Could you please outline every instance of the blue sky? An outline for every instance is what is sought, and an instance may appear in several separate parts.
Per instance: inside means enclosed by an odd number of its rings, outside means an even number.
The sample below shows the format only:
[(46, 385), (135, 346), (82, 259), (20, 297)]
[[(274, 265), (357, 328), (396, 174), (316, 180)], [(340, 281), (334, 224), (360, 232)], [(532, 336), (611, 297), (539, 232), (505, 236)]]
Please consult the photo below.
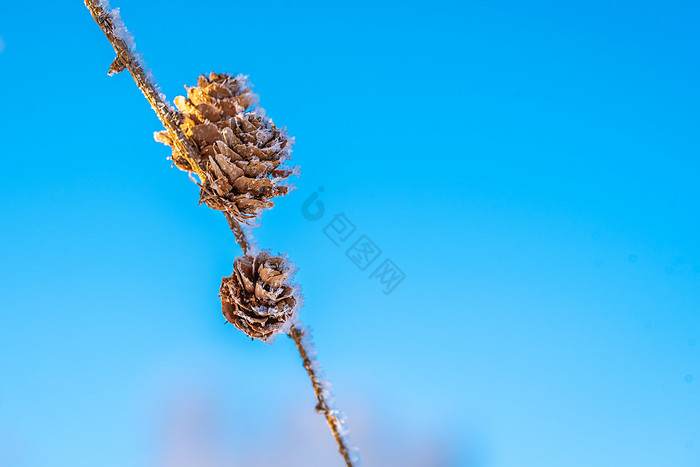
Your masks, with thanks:
[[(294, 191), (263, 216), (254, 235), (260, 247), (290, 253), (306, 298), (301, 320), (313, 328), (318, 353), (366, 466), (692, 466), (700, 463), (700, 216), (699, 5), (693, 2), (276, 2), (115, 2), (164, 93), (172, 99), (210, 70), (248, 74), (270, 116), (297, 138), (293, 158), (302, 170)], [(185, 465), (342, 465), (321, 417), (313, 413), (313, 394), (289, 338), (268, 345), (251, 341), (223, 321), (217, 296), (221, 276), (229, 275), (238, 249), (222, 215), (197, 205), (198, 189), (166, 160), (168, 149), (151, 138), (161, 126), (128, 74), (107, 77), (113, 51), (81, 2), (37, 2), (30, 9), (17, 1), (0, 7), (0, 78), (5, 112), (0, 113), (0, 149), (7, 172), (0, 190), (0, 314), (0, 466), (174, 466), (173, 457)], [(364, 234), (382, 251), (376, 262), (361, 271), (345, 253)], [(406, 276), (389, 295), (371, 271), (390, 259)], [(356, 227), (346, 243), (336, 247), (323, 230), (340, 213)], [(308, 220), (301, 207), (314, 193), (325, 208), (320, 220)]]

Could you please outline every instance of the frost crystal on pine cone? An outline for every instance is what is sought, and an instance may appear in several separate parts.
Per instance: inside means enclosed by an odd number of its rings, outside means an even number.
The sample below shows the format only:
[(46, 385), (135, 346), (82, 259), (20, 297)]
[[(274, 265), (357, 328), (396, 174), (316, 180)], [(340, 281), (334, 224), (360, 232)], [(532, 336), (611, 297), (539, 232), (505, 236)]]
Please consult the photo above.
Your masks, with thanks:
[[(187, 88), (188, 97), (178, 96), (174, 101), (182, 117), (181, 129), (197, 148), (200, 166), (205, 170), (206, 178), (201, 186), (200, 201), (215, 209), (227, 212), (240, 222), (256, 217), (262, 210), (273, 206), (272, 198), (287, 194), (290, 188), (279, 183), (294, 172), (279, 167), (289, 157), (293, 142), (284, 129), (277, 128), (261, 109), (249, 110), (257, 102), (257, 97), (247, 86), (245, 77), (211, 73), (208, 77), (200, 76), (196, 87)], [(192, 171), (192, 167), (173, 152), (173, 160), (181, 170)], [(173, 147), (173, 142), (167, 132), (160, 132), (155, 134), (157, 140)]]
[(283, 258), (270, 256), (264, 251), (255, 256), (248, 255), (236, 258), (232, 275), (222, 279), (220, 294), (222, 301), (222, 311), (226, 319), (250, 337), (266, 341), (277, 333), (288, 331), (293, 322), (297, 300), (294, 296), (295, 290), (288, 282), (290, 271)]

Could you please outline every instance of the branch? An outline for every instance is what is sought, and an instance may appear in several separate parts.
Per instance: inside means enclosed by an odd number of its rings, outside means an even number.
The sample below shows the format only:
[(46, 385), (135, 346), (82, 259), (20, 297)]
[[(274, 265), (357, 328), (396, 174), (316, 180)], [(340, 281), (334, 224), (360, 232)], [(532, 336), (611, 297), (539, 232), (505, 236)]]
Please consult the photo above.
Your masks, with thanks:
[[(129, 70), (137, 85), (148, 101), (169, 134), (179, 154), (199, 177), (202, 183), (205, 179), (205, 172), (197, 162), (198, 152), (179, 127), (180, 117), (169, 105), (145, 69), (145, 65), (138, 57), (132, 42), (128, 36), (117, 10), (109, 11), (101, 0), (85, 0), (85, 4), (113, 47), (117, 55), (109, 70), (110, 75), (118, 73), (125, 69)], [(234, 235), (244, 254), (249, 250), (249, 243), (240, 225), (231, 216), (224, 212), (225, 216)]]
[(247, 255), (250, 248), (250, 245), (240, 224), (233, 218), (231, 214), (225, 211), (222, 211), (227, 219), (230, 228), (234, 234), (236, 241), (241, 248), (244, 255)]
[(294, 341), (302, 358), (304, 368), (306, 369), (310, 379), (318, 401), (316, 408), (317, 412), (323, 413), (339, 447), (339, 451), (346, 463), (347, 467), (353, 467), (352, 450), (344, 436), (343, 429), (343, 424), (341, 420), (338, 416), (339, 412), (331, 408), (327, 399), (329, 394), (324, 386), (324, 382), (318, 373), (320, 372), (310, 354), (311, 350), (311, 345), (307, 340), (305, 343), (305, 331), (293, 325), (290, 330), (289, 335)]
[[(137, 56), (135, 48), (127, 34), (117, 10), (109, 11), (102, 0), (84, 0), (86, 6), (114, 48), (117, 55), (110, 68), (109, 75), (128, 69), (135, 81), (168, 132), (179, 154), (199, 177), (202, 184), (206, 178), (205, 172), (198, 163), (198, 152), (179, 127), (179, 116), (169, 105), (154, 83)], [(331, 408), (327, 399), (328, 394), (315, 363), (310, 354), (311, 344), (304, 341), (305, 334), (302, 329), (292, 326), (289, 335), (295, 342), (310, 379), (318, 401), (316, 411), (323, 413), (339, 447), (339, 451), (348, 467), (354, 467), (352, 452), (343, 434), (343, 425), (337, 410)], [(240, 224), (229, 213), (223, 212), (234, 235), (244, 254), (248, 253), (250, 245)]]
[(110, 68), (110, 74), (118, 73), (125, 68), (130, 72), (140, 90), (141, 90), (174, 142), (181, 157), (185, 159), (194, 172), (200, 177), (200, 181), (204, 183), (205, 177), (204, 171), (197, 162), (197, 151), (194, 146), (186, 137), (179, 126), (179, 116), (168, 104), (151, 79), (136, 55), (135, 48), (127, 42), (126, 31), (122, 24), (117, 10), (109, 11), (100, 0), (85, 0), (85, 4), (90, 11), (93, 17), (112, 45), (117, 55), (115, 60)]

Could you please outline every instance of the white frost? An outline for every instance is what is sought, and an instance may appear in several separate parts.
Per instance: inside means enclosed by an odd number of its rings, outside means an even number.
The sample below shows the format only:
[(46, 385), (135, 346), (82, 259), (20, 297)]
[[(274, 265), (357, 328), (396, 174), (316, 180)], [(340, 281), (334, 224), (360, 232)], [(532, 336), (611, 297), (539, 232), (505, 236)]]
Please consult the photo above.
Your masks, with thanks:
[(315, 383), (321, 387), (321, 392), (329, 409), (330, 414), (334, 416), (338, 423), (338, 431), (346, 447), (348, 448), (349, 454), (354, 466), (361, 467), (359, 452), (355, 446), (351, 444), (348, 438), (348, 431), (346, 419), (344, 413), (334, 406), (335, 399), (330, 389), (332, 384), (325, 378), (316, 357), (317, 353), (311, 339), (311, 333), (309, 328), (303, 328), (303, 343), (313, 370), (316, 376)]

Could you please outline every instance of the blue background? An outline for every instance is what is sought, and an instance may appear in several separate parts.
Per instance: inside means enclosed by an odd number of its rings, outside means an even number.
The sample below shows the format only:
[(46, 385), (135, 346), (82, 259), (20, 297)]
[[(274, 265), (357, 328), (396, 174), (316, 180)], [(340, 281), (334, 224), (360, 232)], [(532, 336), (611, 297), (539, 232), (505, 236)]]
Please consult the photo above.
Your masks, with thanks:
[[(291, 254), (305, 295), (303, 322), (313, 328), (320, 359), (366, 466), (434, 467), (451, 466), (697, 466), (700, 462), (700, 251), (699, 237), (700, 9), (697, 2), (513, 2), (495, 1), (369, 2), (204, 2), (119, 0), (124, 20), (165, 94), (172, 99), (208, 70), (249, 74), (268, 114), (297, 137), (293, 160), (303, 168), (295, 190), (264, 215), (254, 235), (261, 247)], [(0, 466), (342, 466), (323, 418), (313, 412), (314, 396), (291, 341), (282, 337), (272, 345), (252, 341), (224, 322), (216, 292), (239, 251), (222, 215), (199, 205), (197, 187), (167, 161), (168, 149), (152, 139), (160, 124), (128, 74), (106, 76), (114, 52), (81, 2), (4, 2), (0, 10), (0, 150), (5, 175), (0, 186)], [(356, 267), (324, 234), (324, 227), (341, 212), (358, 228), (349, 243), (366, 234), (382, 251), (407, 276), (390, 295), (383, 294), (381, 283)], [(302, 215), (302, 204), (322, 186), (323, 219), (312, 221)]]

